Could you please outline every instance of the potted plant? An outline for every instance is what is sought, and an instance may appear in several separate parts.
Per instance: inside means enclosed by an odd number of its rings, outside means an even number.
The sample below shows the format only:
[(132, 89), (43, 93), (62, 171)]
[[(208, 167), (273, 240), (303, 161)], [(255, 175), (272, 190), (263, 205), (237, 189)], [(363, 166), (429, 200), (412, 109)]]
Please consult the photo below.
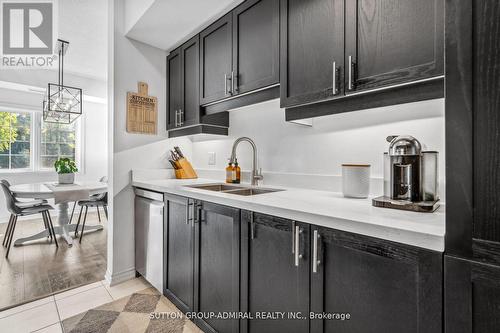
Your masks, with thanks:
[(58, 174), (58, 178), (59, 184), (72, 184), (74, 183), (75, 173), (79, 170), (77, 169), (75, 161), (72, 160), (68, 158), (59, 158), (59, 159), (55, 161), (54, 165), (55, 169)]

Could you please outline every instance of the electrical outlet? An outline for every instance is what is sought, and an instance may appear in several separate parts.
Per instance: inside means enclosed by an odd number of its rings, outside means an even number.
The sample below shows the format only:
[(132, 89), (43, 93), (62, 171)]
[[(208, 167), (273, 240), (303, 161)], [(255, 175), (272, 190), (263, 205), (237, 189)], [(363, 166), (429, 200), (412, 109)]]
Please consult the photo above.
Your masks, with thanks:
[(208, 165), (216, 165), (216, 156), (215, 152), (208, 152)]

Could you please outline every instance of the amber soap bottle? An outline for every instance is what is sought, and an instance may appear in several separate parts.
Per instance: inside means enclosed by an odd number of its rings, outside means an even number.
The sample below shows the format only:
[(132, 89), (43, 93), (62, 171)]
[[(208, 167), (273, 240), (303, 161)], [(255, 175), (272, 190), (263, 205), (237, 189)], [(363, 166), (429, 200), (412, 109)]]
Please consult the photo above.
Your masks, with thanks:
[(226, 183), (233, 183), (233, 170), (234, 168), (231, 162), (232, 161), (229, 161), (228, 165), (225, 170), (226, 170)]
[(235, 163), (233, 168), (232, 177), (232, 182), (238, 184), (241, 182), (241, 169), (238, 164), (237, 160), (236, 158)]

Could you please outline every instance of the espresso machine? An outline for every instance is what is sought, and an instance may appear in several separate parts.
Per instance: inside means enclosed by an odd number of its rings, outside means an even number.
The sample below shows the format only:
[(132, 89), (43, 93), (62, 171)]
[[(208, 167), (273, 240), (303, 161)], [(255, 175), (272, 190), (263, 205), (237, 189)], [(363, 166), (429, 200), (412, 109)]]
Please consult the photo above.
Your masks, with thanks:
[(414, 137), (407, 135), (391, 136), (387, 137), (389, 144), (388, 152), (384, 152), (384, 194), (383, 196), (372, 199), (373, 206), (406, 210), (421, 212), (433, 212), (439, 207), (438, 184), (438, 152), (434, 151), (423, 151), (421, 143)]

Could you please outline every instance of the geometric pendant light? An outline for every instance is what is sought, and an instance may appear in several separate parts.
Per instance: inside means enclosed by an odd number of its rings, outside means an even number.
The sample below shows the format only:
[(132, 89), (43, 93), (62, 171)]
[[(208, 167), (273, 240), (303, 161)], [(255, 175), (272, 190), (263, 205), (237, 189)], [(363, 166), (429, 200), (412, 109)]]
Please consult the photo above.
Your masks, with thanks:
[(43, 103), (43, 119), (45, 122), (70, 124), (82, 114), (82, 89), (64, 85), (64, 56), (69, 46), (69, 42), (59, 39), (58, 40), (58, 52), (59, 58), (58, 79), (58, 83), (48, 83), (48, 88)]

